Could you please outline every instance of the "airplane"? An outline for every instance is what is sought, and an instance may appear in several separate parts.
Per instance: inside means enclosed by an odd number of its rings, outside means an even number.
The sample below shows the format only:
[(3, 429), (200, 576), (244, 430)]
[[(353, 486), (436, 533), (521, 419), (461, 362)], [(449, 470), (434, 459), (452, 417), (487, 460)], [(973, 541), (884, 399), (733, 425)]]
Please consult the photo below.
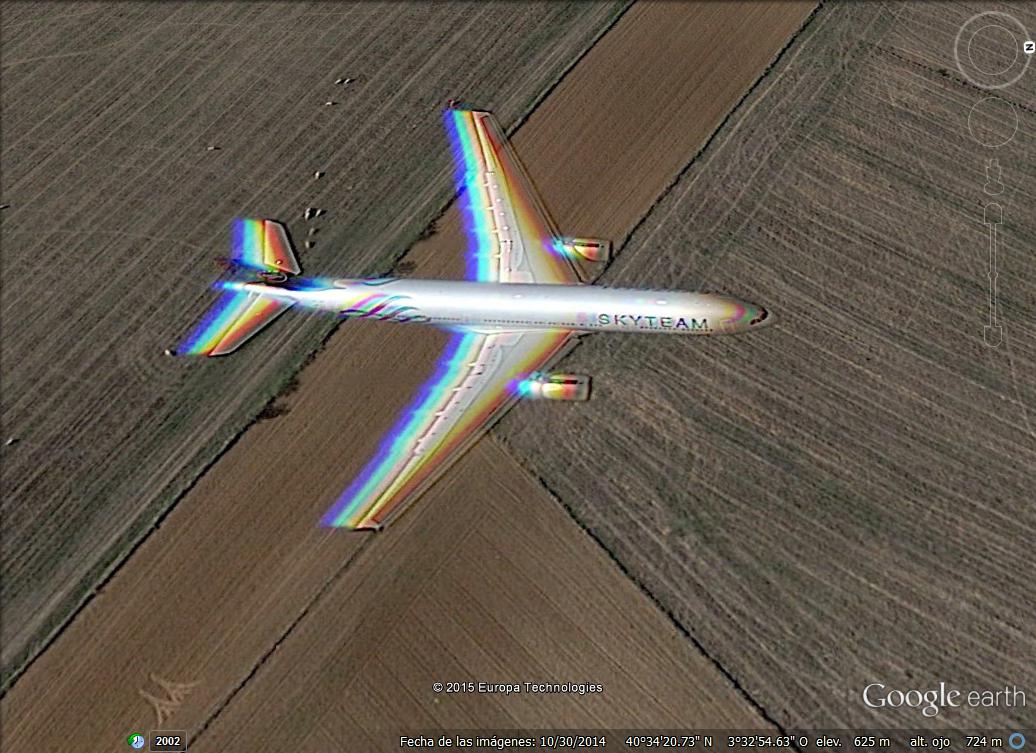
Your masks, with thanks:
[(549, 371), (581, 335), (598, 332), (697, 335), (745, 333), (773, 322), (767, 309), (729, 296), (678, 291), (613, 288), (585, 283), (581, 267), (606, 265), (612, 252), (608, 241), (560, 236), (497, 122), (488, 111), (447, 108), (446, 121), (458, 167), (459, 194), (470, 236), (466, 280), (392, 278), (334, 279), (304, 278), (283, 225), (270, 219), (238, 219), (233, 226), (231, 267), (249, 277), (220, 281), (221, 299), (174, 354), (214, 356), (228, 355), (288, 309), (295, 305), (332, 312), (344, 318), (433, 325), (452, 333), (436, 370), (379, 445), (379, 450), (320, 521), (325, 526), (378, 531), (432, 485), (492, 424), (520, 399), (587, 400), (590, 394), (590, 377)]

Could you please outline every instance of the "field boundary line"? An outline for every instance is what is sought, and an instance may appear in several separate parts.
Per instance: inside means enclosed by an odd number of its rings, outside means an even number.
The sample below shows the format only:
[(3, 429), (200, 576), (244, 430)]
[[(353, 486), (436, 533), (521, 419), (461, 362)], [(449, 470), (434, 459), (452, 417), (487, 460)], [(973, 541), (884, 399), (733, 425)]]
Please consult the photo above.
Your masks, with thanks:
[(218, 717), (261, 670), (275, 652), (291, 635), (326, 594), (338, 581), (340, 577), (370, 546), (377, 536), (377, 532), (365, 532), (366, 540), (356, 548), (343, 564), (332, 573), (316, 592), (313, 597), (283, 631), (256, 660), (251, 668), (240, 681), (230, 689), (221, 702), (217, 703), (196, 732), (188, 735), (188, 745), (194, 745)]
[[(769, 714), (767, 710), (713, 654), (709, 652), (703, 643), (691, 633), (672, 610), (656, 597), (643, 581), (638, 578), (592, 529), (582, 522), (573, 510), (543, 477), (531, 470), (503, 439), (493, 436), (492, 439), (502, 446), (503, 450), (515, 460), (564, 510), (575, 525), (597, 545), (620, 571), (670, 623), (730, 684), (739, 696), (743, 698), (750, 707), (758, 713), (761, 719), (784, 735), (788, 735), (788, 730)], [(798, 744), (793, 744), (790, 749), (802, 751)]]
[[(593, 540), (620, 571), (664, 616), (731, 685), (734, 689), (764, 721), (775, 728), (784, 736), (788, 730), (771, 715), (768, 711), (680, 620), (674, 612), (658, 599), (655, 595), (577, 515), (574, 511), (540, 474), (536, 473), (495, 429), (489, 436), (550, 494), (582, 532)], [(812, 24), (826, 4), (826, 0), (820, 0), (778, 51), (767, 66), (730, 109), (684, 166), (664, 189), (640, 219), (630, 229), (616, 247), (616, 256), (621, 253), (633, 237), (707, 151), (730, 121), (740, 112), (748, 99), (771, 74)], [(801, 750), (797, 744), (790, 749)]]

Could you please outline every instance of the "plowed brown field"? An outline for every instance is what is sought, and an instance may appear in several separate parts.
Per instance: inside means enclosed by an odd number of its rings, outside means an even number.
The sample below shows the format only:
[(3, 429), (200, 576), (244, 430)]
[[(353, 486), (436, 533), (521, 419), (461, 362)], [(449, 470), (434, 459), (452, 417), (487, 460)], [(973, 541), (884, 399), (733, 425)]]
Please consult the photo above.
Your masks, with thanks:
[[(316, 530), (313, 524), (370, 454), (381, 433), (430, 369), (443, 338), (427, 330), (351, 325), (337, 332), (285, 401), (289, 414), (254, 425), (194, 487), (103, 590), (15, 685), (3, 702), (8, 750), (60, 749), (72, 730), (89, 740), (118, 740), (130, 729), (156, 726), (156, 697), (163, 727), (188, 730), (195, 750), (398, 749), (398, 738), (356, 731), (421, 726), (765, 726), (760, 712), (633, 587), (550, 497), (491, 440), (483, 442), (400, 522), (375, 538)], [(809, 4), (676, 3), (635, 5), (521, 127), (514, 143), (565, 231), (624, 238), (807, 16)], [(429, 687), (438, 678), (507, 682), (528, 680), (601, 682), (600, 695), (438, 696)], [(452, 209), (437, 235), (414, 250), (419, 274), (455, 274), (462, 238)], [(593, 406), (554, 406), (580, 412)]]
[[(957, 32), (985, 4), (836, 3), (826, 5), (633, 237), (604, 279), (609, 285), (728, 289), (773, 308), (777, 323), (757, 336), (672, 344), (645, 338), (588, 338), (561, 367), (596, 374), (595, 395), (609, 409), (563, 413), (539, 404), (509, 414), (497, 434), (775, 719), (787, 727), (1008, 727), (1029, 725), (1036, 679), (1036, 334), (1036, 212), (1036, 79), (1032, 66), (1014, 85), (983, 91), (964, 78), (953, 55)], [(917, 709), (867, 709), (862, 689), (874, 681), (892, 688), (1022, 689), (1029, 701), (947, 710), (922, 718)], [(1003, 16), (986, 16), (972, 51), (978, 67), (994, 72), (1026, 65)], [(996, 348), (985, 345), (989, 244), (983, 204), (1001, 204), (999, 290), (1004, 341)], [(1036, 5), (1020, 3), (997, 6), (1036, 30)], [(991, 158), (1003, 169), (1001, 193), (986, 193)], [(976, 107), (996, 94), (1000, 107), (976, 119)], [(1013, 135), (994, 149), (979, 142)]]

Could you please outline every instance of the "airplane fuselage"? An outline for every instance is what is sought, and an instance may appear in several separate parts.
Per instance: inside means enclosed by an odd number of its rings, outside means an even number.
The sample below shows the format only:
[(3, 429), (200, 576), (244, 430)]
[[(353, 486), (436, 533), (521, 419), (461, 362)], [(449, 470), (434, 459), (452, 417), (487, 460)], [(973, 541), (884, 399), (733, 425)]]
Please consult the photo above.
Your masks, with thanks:
[(227, 287), (294, 302), (299, 305), (336, 312), (345, 317), (501, 330), (562, 329), (580, 331), (642, 332), (672, 334), (729, 334), (742, 332), (769, 321), (766, 309), (728, 296), (674, 291), (644, 290), (585, 285), (497, 283), (399, 278), (376, 279), (294, 280), (285, 286), (257, 283), (226, 283)]
[(450, 332), (450, 337), (434, 339), (444, 347), (438, 365), (386, 435), (372, 458), (321, 520), (323, 526), (378, 529), (419, 495), (519, 398), (583, 401), (591, 396), (589, 375), (550, 371), (573, 345), (572, 333), (612, 332), (689, 335), (734, 334), (769, 324), (773, 319), (764, 308), (729, 296), (666, 290), (631, 289), (579, 284), (584, 270), (597, 277), (611, 258), (611, 244), (599, 239), (564, 236), (545, 213), (528, 176), (508, 145), (504, 131), (487, 111), (449, 109), (446, 118), (456, 160), (461, 215), (467, 219), (468, 247), (462, 250), (469, 280), (304, 278), (285, 224), (266, 218), (238, 218), (232, 225), (230, 253), (225, 268), (235, 280), (217, 282), (223, 294), (177, 350), (166, 349), (166, 355), (219, 357), (232, 353), (293, 306), (323, 310), (345, 318), (428, 324)]

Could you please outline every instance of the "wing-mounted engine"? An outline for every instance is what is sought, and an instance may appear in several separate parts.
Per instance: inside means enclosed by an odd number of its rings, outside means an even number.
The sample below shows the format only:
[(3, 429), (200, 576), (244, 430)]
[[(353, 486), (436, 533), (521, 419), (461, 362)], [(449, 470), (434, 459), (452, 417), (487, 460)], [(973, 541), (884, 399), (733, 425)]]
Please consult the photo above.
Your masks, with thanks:
[(541, 373), (537, 372), (530, 375), (518, 384), (518, 391), (520, 396), (525, 399), (539, 399), (569, 401), (585, 401), (590, 398), (591, 376), (567, 373)]
[(558, 243), (567, 255), (574, 258), (580, 258), (591, 262), (607, 264), (610, 260), (611, 252), (611, 242), (606, 240), (586, 238), (564, 237), (558, 239)]

